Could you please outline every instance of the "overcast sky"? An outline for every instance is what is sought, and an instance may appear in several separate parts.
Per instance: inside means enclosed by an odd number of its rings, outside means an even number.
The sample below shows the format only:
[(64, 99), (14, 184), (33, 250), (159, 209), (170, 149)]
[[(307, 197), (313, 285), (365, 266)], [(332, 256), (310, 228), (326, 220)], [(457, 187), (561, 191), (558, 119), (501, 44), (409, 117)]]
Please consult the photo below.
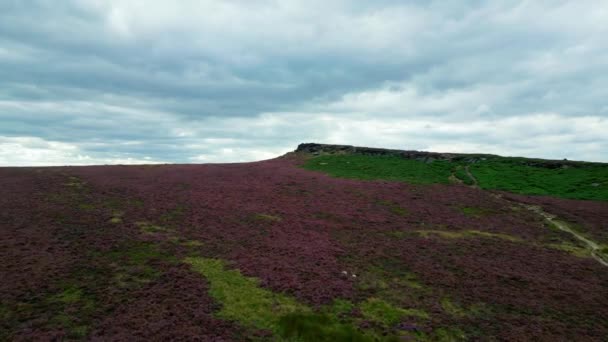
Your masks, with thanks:
[(235, 0), (214, 1), (86, 0), (0, 0), (0, 165), (43, 165), (170, 162), (187, 163), (262, 160), (293, 150), (301, 141), (448, 152), (476, 152), (608, 162), (608, 1), (501, 1), (309, 0), (305, 1)]

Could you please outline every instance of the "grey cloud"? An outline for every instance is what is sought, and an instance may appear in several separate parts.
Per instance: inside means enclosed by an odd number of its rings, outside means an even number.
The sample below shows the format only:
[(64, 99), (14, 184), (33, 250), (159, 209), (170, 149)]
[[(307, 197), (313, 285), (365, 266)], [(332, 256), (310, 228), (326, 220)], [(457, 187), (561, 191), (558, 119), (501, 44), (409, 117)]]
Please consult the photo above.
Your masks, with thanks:
[[(542, 113), (556, 113), (561, 121), (573, 117), (607, 118), (608, 78), (608, 44), (603, 38), (608, 32), (608, 18), (596, 2), (428, 1), (282, 1), (146, 3), (145, 9), (132, 0), (10, 1), (0, 3), (0, 136), (35, 138), (74, 145), (97, 162), (114, 153), (135, 158), (185, 162), (204, 155), (206, 161), (214, 161), (213, 151), (223, 146), (234, 151), (243, 145), (260, 152), (291, 149), (298, 140), (331, 140), (346, 136), (336, 135), (340, 120), (364, 125), (367, 119), (441, 120), (446, 125), (461, 122), (479, 123), (508, 118), (526, 118)], [(401, 144), (416, 144), (408, 138), (426, 141), (417, 146), (433, 146), (428, 141), (470, 140), (456, 131), (430, 129), (401, 138)], [(538, 145), (536, 137), (528, 137), (515, 150), (542, 156), (557, 153)], [(471, 143), (482, 149), (511, 138), (479, 131)], [(285, 131), (283, 122), (260, 125), (270, 117), (303, 120), (299, 127)], [(608, 160), (602, 150), (587, 148), (590, 159)], [(531, 135), (569, 134), (562, 125), (556, 131), (532, 131)], [(590, 147), (588, 138), (577, 136), (563, 140)], [(244, 156), (246, 152), (228, 152), (223, 157)], [(361, 143), (374, 140), (361, 135)], [(390, 133), (365, 131), (368, 135)], [(605, 140), (595, 142), (605, 147)]]

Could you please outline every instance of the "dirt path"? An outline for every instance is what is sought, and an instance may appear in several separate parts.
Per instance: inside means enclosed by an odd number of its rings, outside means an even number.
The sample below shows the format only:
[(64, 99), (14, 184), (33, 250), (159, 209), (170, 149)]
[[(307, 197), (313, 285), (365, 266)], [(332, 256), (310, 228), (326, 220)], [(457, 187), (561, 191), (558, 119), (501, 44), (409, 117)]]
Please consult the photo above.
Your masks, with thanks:
[(562, 221), (556, 219), (557, 216), (546, 212), (542, 210), (541, 206), (527, 205), (522, 205), (527, 209), (534, 212), (539, 215), (543, 217), (546, 221), (554, 225), (559, 229), (568, 233), (572, 235), (577, 239), (585, 244), (585, 246), (589, 249), (591, 256), (603, 265), (608, 267), (608, 259), (600, 252), (600, 248), (598, 244), (594, 241), (590, 240), (574, 230), (566, 223)]
[(556, 215), (545, 212), (540, 206), (524, 204), (513, 200), (502, 198), (504, 197), (500, 194), (493, 193), (492, 196), (498, 199), (510, 202), (515, 204), (535, 213), (540, 216), (546, 221), (561, 230), (570, 234), (583, 243), (588, 250), (591, 256), (601, 264), (608, 267), (608, 257), (602, 253), (599, 245), (595, 242), (587, 238), (571, 228), (569, 224), (563, 221), (558, 220)]
[[(590, 240), (573, 229), (565, 222), (556, 219), (558, 216), (545, 212), (540, 206), (528, 205), (515, 202), (519, 205), (541, 216), (545, 220), (559, 229), (572, 235), (577, 239), (582, 242), (589, 251), (591, 256), (603, 265), (608, 267), (608, 257), (602, 253), (599, 245), (595, 241)], [(473, 183), (470, 187), (479, 189), (478, 183), (476, 179), (471, 173), (468, 164), (465, 168), (466, 175), (471, 179)], [(500, 194), (494, 194), (496, 198), (504, 199)]]
[(457, 178), (454, 172), (452, 172), (450, 176), (448, 178), (449, 182), (453, 184), (462, 184), (464, 183), (461, 179)]
[[(472, 174), (469, 169), (469, 166), (464, 166), (464, 170), (465, 170), (467, 177), (471, 180), (472, 184), (468, 186), (474, 188), (479, 188), (478, 183), (476, 179)], [(456, 176), (456, 171), (454, 170), (453, 169), (448, 179), (452, 184), (464, 184), (464, 181)], [(463, 167), (458, 165), (457, 170), (459, 170)]]
[(467, 175), (471, 180), (474, 183), (470, 186), (474, 188), (479, 188), (477, 180), (470, 171), (468, 164), (466, 167), (465, 165), (465, 171)]

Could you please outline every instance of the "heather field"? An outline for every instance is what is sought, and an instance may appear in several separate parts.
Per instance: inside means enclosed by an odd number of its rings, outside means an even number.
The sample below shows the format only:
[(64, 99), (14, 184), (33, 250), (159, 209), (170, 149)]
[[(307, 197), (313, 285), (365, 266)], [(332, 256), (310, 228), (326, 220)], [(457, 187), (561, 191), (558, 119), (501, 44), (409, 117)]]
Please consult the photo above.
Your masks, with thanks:
[[(605, 198), (606, 174), (600, 167), (587, 174), (569, 168), (562, 171), (572, 183), (537, 182), (535, 177), (507, 177), (499, 182), (490, 174), (503, 171), (496, 164), (461, 166), (439, 161), (428, 163), (356, 156), (308, 156), (292, 154), (272, 160), (238, 164), (0, 168), (0, 340), (159, 340), (244, 341), (431, 341), (487, 340), (605, 341), (608, 334), (608, 268), (599, 261), (608, 243), (608, 205)], [(600, 246), (596, 252), (528, 206), (537, 206)], [(590, 185), (582, 190), (571, 184)], [(541, 191), (531, 192), (534, 182)]]

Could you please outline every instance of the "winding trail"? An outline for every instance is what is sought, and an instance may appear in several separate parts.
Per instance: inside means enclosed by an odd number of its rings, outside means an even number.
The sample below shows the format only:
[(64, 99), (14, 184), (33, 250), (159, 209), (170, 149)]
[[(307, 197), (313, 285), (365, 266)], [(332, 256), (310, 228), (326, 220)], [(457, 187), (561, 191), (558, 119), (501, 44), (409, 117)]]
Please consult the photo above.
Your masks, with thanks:
[(531, 211), (541, 216), (548, 222), (552, 224), (557, 227), (557, 228), (570, 234), (580, 241), (584, 243), (587, 248), (590, 252), (591, 256), (603, 265), (608, 267), (608, 261), (607, 257), (603, 255), (600, 251), (600, 246), (594, 241), (590, 240), (574, 230), (566, 223), (562, 221), (556, 219), (557, 216), (546, 212), (542, 210), (541, 206), (529, 205), (522, 205), (522, 206)]
[[(557, 216), (546, 212), (539, 206), (523, 204), (515, 201), (507, 200), (513, 202), (535, 213), (540, 216), (545, 220), (559, 229), (570, 234), (583, 243), (589, 251), (591, 256), (601, 264), (608, 267), (608, 256), (601, 252), (600, 246), (594, 241), (590, 240), (573, 229), (565, 222), (558, 220)], [(471, 179), (473, 183), (470, 187), (480, 189), (477, 180), (470, 171), (468, 164), (465, 168), (466, 175)], [(505, 200), (500, 194), (493, 194), (494, 197)]]
[(460, 179), (456, 177), (454, 172), (452, 172), (450, 176), (448, 178), (449, 182), (453, 184), (463, 184), (464, 182)]
[(471, 180), (474, 183), (470, 186), (474, 188), (479, 188), (477, 179), (476, 179), (470, 171), (469, 166), (468, 164), (466, 167), (465, 165), (465, 171), (467, 175)]
[(608, 256), (602, 253), (599, 245), (594, 241), (587, 238), (570, 227), (568, 223), (557, 219), (557, 215), (551, 214), (544, 211), (541, 206), (533, 205), (529, 205), (508, 199), (503, 198), (502, 194), (492, 194), (495, 198), (511, 202), (533, 212), (541, 217), (546, 221), (561, 230), (570, 234), (583, 243), (589, 251), (591, 257), (598, 261), (601, 265), (608, 267)]

